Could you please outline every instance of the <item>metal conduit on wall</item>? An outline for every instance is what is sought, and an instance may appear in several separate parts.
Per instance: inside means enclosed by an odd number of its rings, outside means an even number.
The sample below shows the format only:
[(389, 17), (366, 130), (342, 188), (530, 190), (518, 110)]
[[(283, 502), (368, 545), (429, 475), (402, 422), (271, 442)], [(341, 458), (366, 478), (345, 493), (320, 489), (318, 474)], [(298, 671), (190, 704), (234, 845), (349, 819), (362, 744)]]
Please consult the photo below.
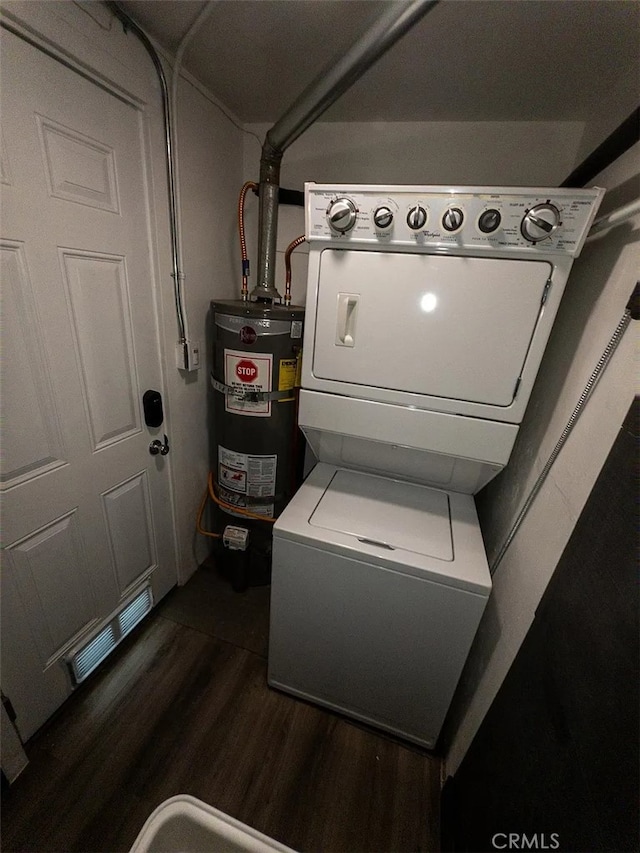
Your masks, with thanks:
[(189, 357), (187, 342), (189, 337), (188, 317), (184, 309), (185, 296), (184, 291), (184, 260), (182, 252), (182, 222), (180, 198), (180, 173), (178, 114), (178, 87), (183, 57), (187, 47), (197, 32), (213, 10), (213, 2), (207, 2), (195, 19), (180, 42), (176, 53), (172, 71), (169, 111), (173, 124), (173, 150), (167, 152), (167, 156), (172, 158), (173, 166), (174, 185), (169, 190), (174, 193), (175, 222), (174, 226), (176, 231), (175, 246), (177, 257), (174, 267), (177, 276), (176, 283), (177, 293), (176, 300), (180, 307), (180, 313), (182, 320), (183, 338), (179, 341), (185, 347), (184, 358), (184, 363), (188, 365)]
[(173, 130), (168, 87), (161, 61), (153, 45), (143, 30), (118, 5), (114, 0), (106, 0), (106, 5), (121, 22), (125, 31), (130, 30), (142, 43), (151, 58), (156, 69), (161, 88), (165, 139), (167, 179), (168, 183), (171, 248), (174, 285), (174, 294), (180, 343), (186, 347), (186, 331), (181, 292), (181, 283), (182, 273), (179, 267), (179, 239), (177, 219), (177, 207), (173, 149)]

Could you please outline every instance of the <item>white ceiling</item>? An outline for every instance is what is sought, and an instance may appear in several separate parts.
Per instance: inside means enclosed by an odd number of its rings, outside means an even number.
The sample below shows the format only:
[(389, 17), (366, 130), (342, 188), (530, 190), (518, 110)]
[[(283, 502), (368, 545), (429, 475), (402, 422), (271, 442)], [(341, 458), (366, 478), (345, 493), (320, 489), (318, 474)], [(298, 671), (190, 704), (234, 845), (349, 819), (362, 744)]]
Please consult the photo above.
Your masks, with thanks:
[[(601, 120), (614, 99), (631, 109), (637, 104), (640, 75), (640, 3), (635, 0), (443, 0), (323, 115), (325, 121), (358, 121)], [(332, 60), (343, 53), (390, 4), (390, 0), (210, 0), (210, 13), (185, 52), (184, 66), (245, 123), (276, 121), (298, 94)], [(173, 53), (208, 0), (124, 0), (119, 4), (160, 44)]]

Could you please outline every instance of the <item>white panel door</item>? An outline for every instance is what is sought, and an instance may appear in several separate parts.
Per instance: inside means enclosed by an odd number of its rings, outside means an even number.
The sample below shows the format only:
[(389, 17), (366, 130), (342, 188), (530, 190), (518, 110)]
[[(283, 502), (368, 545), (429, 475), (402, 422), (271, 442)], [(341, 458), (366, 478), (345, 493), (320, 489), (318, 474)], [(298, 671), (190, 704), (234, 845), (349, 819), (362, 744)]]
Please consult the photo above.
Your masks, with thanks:
[(3, 522), (2, 613), (3, 688), (17, 712), (17, 726), (23, 738), (29, 737), (73, 690), (64, 659), (70, 647), (94, 629), (148, 575), (159, 598), (176, 582), (167, 460), (147, 453), (152, 435), (144, 423), (141, 400), (146, 388), (163, 389), (154, 305), (141, 112), (14, 35), (2, 33), (2, 234), (0, 249), (4, 329), (2, 381), (3, 398), (2, 511)]
[(552, 269), (547, 262), (356, 251), (328, 250), (321, 254), (312, 374), (319, 378), (368, 387), (396, 390), (450, 399), (502, 406), (511, 405), (541, 310), (541, 304)]

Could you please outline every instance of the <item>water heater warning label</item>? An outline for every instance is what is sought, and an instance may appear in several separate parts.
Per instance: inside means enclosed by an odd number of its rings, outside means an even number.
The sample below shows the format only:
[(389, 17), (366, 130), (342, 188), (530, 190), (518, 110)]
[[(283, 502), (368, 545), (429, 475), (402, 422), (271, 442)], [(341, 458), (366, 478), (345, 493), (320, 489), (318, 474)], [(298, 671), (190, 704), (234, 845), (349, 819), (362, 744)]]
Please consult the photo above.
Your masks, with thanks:
[(228, 488), (241, 493), (246, 492), (246, 472), (230, 468), (220, 463), (219, 474), (219, 482), (223, 484)]
[(275, 496), (275, 491), (277, 464), (277, 455), (254, 455), (238, 453), (218, 445), (219, 485), (228, 489), (251, 498), (267, 498)]
[[(230, 506), (225, 508), (225, 512), (240, 519), (247, 519), (243, 510), (247, 510), (254, 515), (264, 516), (272, 519), (274, 515), (274, 502), (256, 504), (250, 501), (246, 496), (219, 487), (219, 498)], [(236, 507), (238, 511), (234, 511), (231, 507)]]
[(297, 372), (297, 358), (290, 358), (288, 359), (280, 359), (279, 367), (278, 391), (288, 391), (295, 387)]
[(267, 393), (271, 391), (273, 364), (273, 354), (257, 354), (225, 349), (224, 353), (225, 363), (225, 384), (236, 390), (237, 394), (227, 394), (225, 404), (225, 410), (236, 414), (260, 417), (269, 417), (271, 413), (271, 400), (251, 399), (251, 394)]

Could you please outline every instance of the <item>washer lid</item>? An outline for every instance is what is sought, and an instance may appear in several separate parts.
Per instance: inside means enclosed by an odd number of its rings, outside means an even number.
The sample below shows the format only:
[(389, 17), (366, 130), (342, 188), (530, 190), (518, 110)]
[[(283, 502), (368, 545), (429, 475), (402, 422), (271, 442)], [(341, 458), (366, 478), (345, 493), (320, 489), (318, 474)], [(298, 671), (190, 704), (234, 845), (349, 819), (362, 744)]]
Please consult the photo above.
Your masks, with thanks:
[(454, 559), (449, 497), (446, 492), (354, 471), (341, 469), (336, 472), (309, 519), (309, 525), (353, 536), (361, 542), (381, 546), (392, 551), (398, 549), (447, 561)]

